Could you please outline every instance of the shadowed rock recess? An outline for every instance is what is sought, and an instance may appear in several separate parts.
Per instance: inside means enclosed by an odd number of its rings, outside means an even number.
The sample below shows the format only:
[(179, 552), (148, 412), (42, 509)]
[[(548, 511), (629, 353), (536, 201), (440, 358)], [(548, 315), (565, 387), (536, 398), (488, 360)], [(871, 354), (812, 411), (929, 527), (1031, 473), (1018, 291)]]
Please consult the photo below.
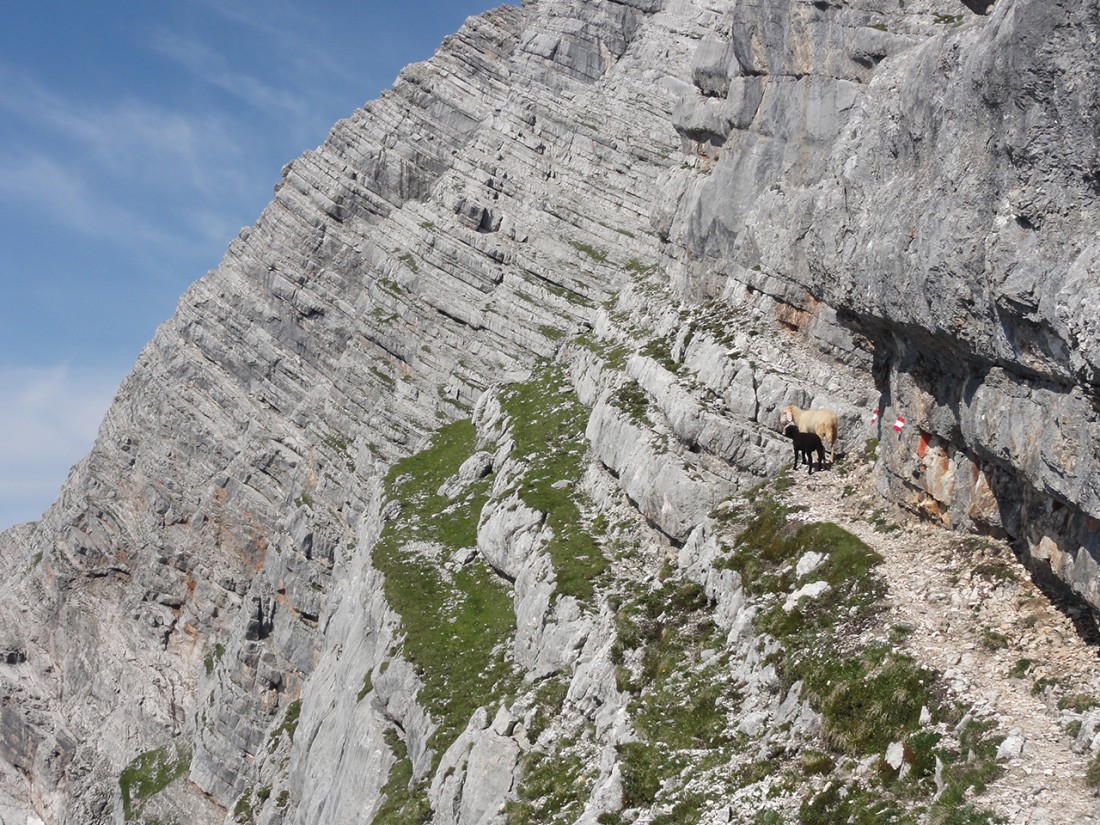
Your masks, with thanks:
[[(473, 17), (426, 62), (405, 68), (392, 89), (336, 125), (325, 144), (286, 165), (269, 206), (179, 302), (123, 383), (92, 448), (41, 520), (0, 533), (0, 820), (6, 823), (571, 823), (1092, 822), (1100, 773), (1100, 693), (1093, 650), (1072, 634), (1100, 608), (1100, 83), (1100, 6), (1083, 0), (538, 0)], [(834, 407), (841, 421), (838, 464), (812, 476), (794, 469), (778, 416), (785, 405)], [(935, 533), (937, 579), (897, 551), (920, 522)], [(811, 521), (798, 505), (810, 492), (837, 508), (836, 521)], [(943, 606), (934, 624), (912, 611), (922, 601)]]

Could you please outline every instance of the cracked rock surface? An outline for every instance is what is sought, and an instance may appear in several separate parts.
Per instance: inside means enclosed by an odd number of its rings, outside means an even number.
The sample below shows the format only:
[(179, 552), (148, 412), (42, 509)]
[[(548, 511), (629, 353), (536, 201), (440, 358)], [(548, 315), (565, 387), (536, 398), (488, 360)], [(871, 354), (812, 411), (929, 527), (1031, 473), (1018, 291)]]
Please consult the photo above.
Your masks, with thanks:
[[(325, 144), (287, 164), (270, 205), (185, 294), (125, 379), (94, 444), (40, 521), (0, 533), (0, 817), (6, 822), (366, 823), (426, 815), (463, 825), (544, 818), (559, 775), (585, 796), (560, 802), (553, 817), (579, 823), (617, 815), (639, 824), (674, 815), (726, 823), (778, 800), (795, 817), (799, 794), (750, 768), (810, 753), (823, 713), (775, 671), (776, 641), (757, 627), (763, 609), (728, 565), (715, 515), (787, 466), (792, 445), (776, 429), (783, 406), (832, 407), (841, 421), (838, 466), (795, 479), (803, 517), (837, 523), (879, 550), (892, 623), (910, 628), (903, 646), (1005, 736), (997, 749), (1006, 773), (973, 798), (1016, 823), (1083, 822), (1095, 812), (1083, 778), (1099, 745), (1090, 631), (1100, 602), (1100, 426), (1097, 345), (1100, 15), (1093, 4), (1020, 1), (535, 0), (474, 16), (427, 61), (406, 68), (389, 90), (334, 126)], [(733, 777), (700, 760), (682, 777), (648, 761), (647, 736), (690, 761), (697, 748), (661, 739), (678, 690), (708, 702), (707, 748), (747, 747)], [(789, 617), (836, 597), (824, 548), (806, 549)], [(863, 755), (852, 777), (875, 775), (879, 755)], [(681, 599), (682, 611), (661, 612), (657, 597)], [(675, 653), (684, 683), (660, 668)]]

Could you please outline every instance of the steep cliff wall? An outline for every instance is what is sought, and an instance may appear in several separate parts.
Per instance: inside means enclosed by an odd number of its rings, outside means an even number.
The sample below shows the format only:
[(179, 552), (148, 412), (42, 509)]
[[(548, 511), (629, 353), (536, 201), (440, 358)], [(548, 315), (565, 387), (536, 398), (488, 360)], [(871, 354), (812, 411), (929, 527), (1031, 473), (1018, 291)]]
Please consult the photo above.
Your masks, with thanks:
[[(790, 460), (776, 426), (782, 405), (833, 406), (841, 416), (841, 452), (853, 466), (870, 436), (882, 437), (875, 471), (859, 477), (891, 500), (948, 526), (1013, 539), (1033, 564), (1099, 608), (1095, 341), (1097, 145), (1096, 9), (1026, 0), (813, 3), (730, 0), (541, 1), (473, 17), (430, 61), (407, 68), (393, 88), (335, 127), (324, 145), (287, 165), (269, 208), (183, 297), (124, 383), (92, 449), (41, 522), (2, 534), (0, 803), (15, 821), (358, 822), (479, 822), (608, 821), (622, 809), (716, 818), (723, 806), (691, 781), (732, 789), (698, 753), (706, 749), (725, 760), (801, 758), (834, 724), (810, 673), (775, 666), (796, 642), (743, 562), (727, 555), (752, 518), (722, 508)], [(708, 724), (677, 740), (672, 695), (707, 696)], [(831, 612), (858, 617), (874, 594), (829, 578)], [(924, 732), (899, 727), (896, 737), (970, 735), (918, 704)], [(736, 775), (751, 811), (762, 811), (769, 781), (745, 768)], [(655, 753), (668, 751), (689, 780), (684, 793)], [(848, 759), (869, 759), (878, 741), (841, 746)], [(686, 675), (677, 684), (660, 662), (675, 651)], [(545, 787), (551, 775), (570, 777), (571, 793)], [(819, 537), (822, 557), (850, 546)], [(942, 771), (921, 781), (943, 795)], [(818, 631), (847, 639), (828, 619)]]
[[(683, 262), (682, 288), (704, 283), (708, 295), (759, 289), (809, 313), (821, 301), (836, 311), (844, 327), (873, 341), (883, 422), (901, 414), (909, 424), (901, 439), (888, 438), (885, 460), (892, 495), (949, 523), (1009, 534), (1096, 606), (1096, 431), (1092, 280), (1095, 269), (1096, 123), (1095, 59), (1085, 44), (1096, 34), (1097, 12), (1086, 4), (1065, 6), (1007, 2), (976, 19), (968, 9), (905, 4), (910, 15), (886, 15), (877, 3), (823, 9), (813, 5), (738, 4), (730, 32), (701, 51), (705, 81), (725, 91), (723, 102), (701, 95), (682, 109), (678, 129), (721, 158), (706, 180), (674, 187), (687, 193), (671, 218), (672, 254)], [(725, 118), (716, 133), (698, 125), (717, 111)]]

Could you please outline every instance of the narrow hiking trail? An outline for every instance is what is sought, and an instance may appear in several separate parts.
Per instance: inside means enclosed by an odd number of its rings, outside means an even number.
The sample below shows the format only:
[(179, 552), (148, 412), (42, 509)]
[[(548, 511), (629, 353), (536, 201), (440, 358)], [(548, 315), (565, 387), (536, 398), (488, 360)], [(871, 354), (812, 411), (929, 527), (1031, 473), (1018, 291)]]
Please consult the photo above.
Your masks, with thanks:
[(1045, 597), (1004, 542), (959, 534), (899, 512), (874, 493), (873, 467), (852, 461), (813, 475), (793, 471), (794, 485), (783, 495), (786, 503), (804, 508), (791, 517), (806, 522), (834, 522), (856, 535), (885, 559), (879, 569), (888, 586), (887, 619), (867, 632), (867, 640), (886, 637), (891, 628), (902, 628), (906, 638), (899, 646), (922, 665), (939, 671), (953, 697), (971, 706), (976, 718), (994, 720), (1005, 739), (999, 750), (999, 762), (1006, 771), (973, 803), (1002, 814), (1011, 825), (1083, 825), (1100, 822), (1100, 801), (1085, 779), (1091, 757), (1086, 742), (1074, 745), (1082, 720), (1092, 725), (1087, 713), (1100, 705), (1100, 661), (1097, 648), (1083, 641), (1071, 620)]

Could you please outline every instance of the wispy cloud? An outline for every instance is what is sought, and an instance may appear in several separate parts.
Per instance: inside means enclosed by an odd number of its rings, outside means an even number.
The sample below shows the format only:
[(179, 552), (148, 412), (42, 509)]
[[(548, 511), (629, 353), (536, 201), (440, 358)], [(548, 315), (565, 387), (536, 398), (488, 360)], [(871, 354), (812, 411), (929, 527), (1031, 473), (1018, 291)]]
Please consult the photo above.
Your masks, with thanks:
[(179, 246), (183, 241), (153, 224), (148, 223), (135, 213), (112, 202), (103, 192), (94, 190), (84, 179), (80, 169), (62, 165), (55, 159), (38, 154), (0, 158), (0, 197), (24, 208), (45, 212), (60, 226), (88, 236), (106, 238), (124, 246), (147, 247), (151, 244), (160, 249)]
[(115, 177), (136, 180), (160, 180), (167, 184), (177, 181), (207, 195), (241, 182), (241, 176), (231, 170), (244, 154), (242, 142), (235, 137), (233, 125), (216, 112), (191, 114), (165, 109), (144, 101), (128, 98), (96, 103), (74, 100), (46, 88), (33, 77), (11, 70), (0, 64), (0, 109), (29, 123), (40, 133), (71, 144), (82, 154), (82, 160), (91, 161)]
[(233, 69), (223, 55), (198, 40), (184, 37), (166, 30), (159, 30), (150, 44), (158, 53), (173, 60), (186, 69), (193, 77), (222, 91), (263, 113), (269, 115), (299, 118), (307, 116), (311, 108), (307, 100), (299, 93), (272, 86), (246, 73)]
[(105, 370), (87, 371), (64, 366), (41, 368), (0, 368), (0, 530), (18, 522), (37, 518), (55, 498), (70, 468), (90, 450), (100, 422), (122, 378), (121, 373)]
[[(101, 102), (78, 100), (51, 90), (26, 73), (13, 71), (0, 62), (0, 117), (24, 127), (6, 139), (0, 158), (0, 206), (37, 212), (59, 228), (108, 241), (146, 261), (166, 256), (188, 261), (196, 248), (208, 246), (211, 257), (227, 241), (226, 230), (213, 232), (210, 217), (218, 213), (230, 228), (253, 216), (243, 205), (255, 199), (257, 164), (248, 154), (248, 142), (236, 135), (242, 128), (226, 113), (213, 110), (189, 114), (131, 98)], [(197, 224), (194, 215), (207, 216)]]
[[(363, 84), (362, 67), (331, 51), (331, 33), (326, 33), (325, 18), (314, 6), (301, 6), (279, 0), (239, 0), (233, 3), (222, 0), (198, 0), (209, 12), (266, 40), (272, 52), (280, 54), (294, 69), (291, 74), (309, 82), (325, 78), (338, 78), (341, 84), (357, 87)], [(310, 83), (313, 94), (325, 94), (327, 83)], [(370, 48), (377, 51), (384, 43), (371, 43)]]

